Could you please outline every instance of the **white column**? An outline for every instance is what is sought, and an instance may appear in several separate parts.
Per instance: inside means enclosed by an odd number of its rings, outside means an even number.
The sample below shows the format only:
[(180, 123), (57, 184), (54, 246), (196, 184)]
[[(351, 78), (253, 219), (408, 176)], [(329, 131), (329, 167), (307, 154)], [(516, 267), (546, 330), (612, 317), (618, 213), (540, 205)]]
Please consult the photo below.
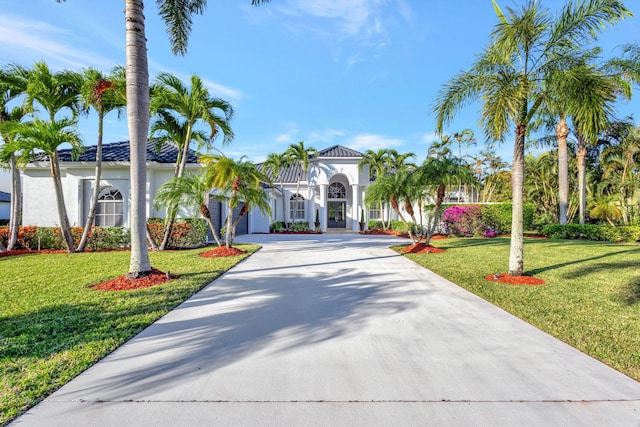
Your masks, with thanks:
[(320, 221), (321, 225), (320, 226), (321, 231), (326, 232), (327, 230), (326, 212), (327, 204), (327, 184), (320, 184), (320, 198), (319, 196), (320, 204), (319, 202)]
[(358, 232), (359, 228), (360, 210), (358, 200), (358, 184), (351, 184), (352, 192), (352, 204), (353, 210), (352, 231)]

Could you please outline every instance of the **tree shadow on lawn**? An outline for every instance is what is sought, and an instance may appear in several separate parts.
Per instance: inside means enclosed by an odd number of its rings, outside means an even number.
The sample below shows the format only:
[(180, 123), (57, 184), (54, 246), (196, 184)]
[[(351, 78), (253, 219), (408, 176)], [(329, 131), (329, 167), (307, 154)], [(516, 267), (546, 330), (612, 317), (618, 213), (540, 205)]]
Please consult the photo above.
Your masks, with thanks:
[[(384, 317), (415, 307), (417, 294), (424, 295), (434, 291), (423, 287), (407, 289), (394, 271), (365, 274), (361, 271), (345, 268), (340, 270), (307, 272), (302, 278), (300, 274), (266, 274), (256, 277), (247, 276), (246, 272), (228, 271), (225, 276), (184, 303), (167, 316), (142, 332), (135, 339), (106, 358), (101, 369), (83, 383), (82, 376), (76, 392), (72, 391), (59, 397), (63, 399), (110, 400), (141, 400), (169, 398), (162, 393), (190, 384), (187, 388), (205, 386), (196, 382), (213, 372), (261, 352), (271, 355), (282, 354), (329, 340), (358, 334), (373, 317)], [(213, 395), (206, 398), (221, 399), (218, 390), (224, 390), (224, 384), (205, 390)]]
[[(558, 269), (565, 267), (610, 257), (622, 254), (635, 253), (640, 253), (640, 248), (632, 249), (606, 253), (604, 254), (586, 258), (579, 259), (532, 269), (528, 271), (530, 274), (535, 275), (547, 271)], [(586, 275), (605, 268), (612, 268), (611, 265), (615, 266), (616, 263), (600, 263), (593, 266), (588, 266), (582, 269), (578, 272), (573, 272), (571, 277)], [(628, 267), (637, 265), (637, 263), (623, 262), (621, 265)]]

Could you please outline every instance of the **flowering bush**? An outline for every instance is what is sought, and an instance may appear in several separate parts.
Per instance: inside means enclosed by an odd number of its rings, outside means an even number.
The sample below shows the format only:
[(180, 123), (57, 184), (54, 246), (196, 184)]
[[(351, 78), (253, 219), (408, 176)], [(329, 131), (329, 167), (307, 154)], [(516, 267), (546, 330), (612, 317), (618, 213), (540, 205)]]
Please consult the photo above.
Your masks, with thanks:
[(496, 235), (495, 230), (491, 229), (483, 220), (483, 215), (484, 207), (473, 205), (465, 205), (461, 206), (451, 206), (444, 211), (442, 219), (443, 224), (448, 228), (449, 232), (457, 236), (468, 237), (474, 236), (493, 237)]

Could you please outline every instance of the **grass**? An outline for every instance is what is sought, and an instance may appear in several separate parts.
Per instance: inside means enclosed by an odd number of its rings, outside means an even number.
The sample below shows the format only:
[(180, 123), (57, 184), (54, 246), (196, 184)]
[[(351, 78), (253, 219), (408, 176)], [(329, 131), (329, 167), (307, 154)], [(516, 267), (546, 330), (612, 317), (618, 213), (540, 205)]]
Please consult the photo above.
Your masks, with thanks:
[[(0, 425), (4, 425), (99, 360), (244, 258), (249, 255), (224, 258), (204, 258), (197, 255), (205, 249), (150, 253), (152, 265), (157, 269), (179, 275), (178, 279), (154, 287), (132, 291), (106, 292), (92, 290), (88, 286), (125, 274), (129, 264), (129, 252), (98, 252), (75, 254), (26, 255), (0, 258), (0, 377)], [(237, 246), (250, 253), (258, 249), (254, 244)]]
[(486, 281), (484, 276), (508, 272), (509, 238), (471, 239), (452, 238), (431, 242), (434, 246), (445, 249), (446, 253), (421, 255), (411, 254), (406, 256), (414, 261), (582, 351), (635, 379), (640, 379), (640, 245), (633, 243), (620, 244), (596, 242), (541, 239), (525, 239), (525, 275), (533, 275), (547, 281), (544, 286), (515, 286)]

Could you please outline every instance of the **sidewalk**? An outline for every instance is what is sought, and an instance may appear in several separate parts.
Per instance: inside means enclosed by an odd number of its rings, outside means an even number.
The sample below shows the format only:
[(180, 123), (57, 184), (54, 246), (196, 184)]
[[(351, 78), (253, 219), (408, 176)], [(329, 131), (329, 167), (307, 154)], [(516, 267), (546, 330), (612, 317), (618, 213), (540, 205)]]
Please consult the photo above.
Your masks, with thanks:
[(407, 240), (385, 236), (363, 236), (356, 234), (325, 234), (321, 235), (250, 235), (237, 239), (263, 244), (263, 248), (15, 421), (14, 426), (376, 426), (551, 426), (640, 426), (640, 384), (391, 251), (387, 246)]

